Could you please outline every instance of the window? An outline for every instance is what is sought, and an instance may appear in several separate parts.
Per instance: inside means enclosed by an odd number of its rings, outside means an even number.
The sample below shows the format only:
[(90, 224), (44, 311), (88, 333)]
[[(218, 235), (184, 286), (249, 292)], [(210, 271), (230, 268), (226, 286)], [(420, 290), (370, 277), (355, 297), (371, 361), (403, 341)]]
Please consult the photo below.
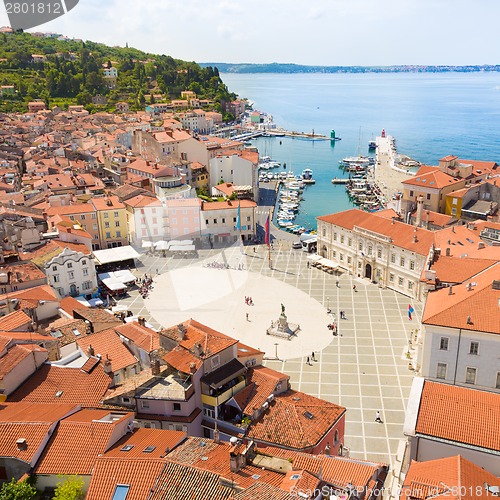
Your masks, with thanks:
[(445, 337), (441, 337), (440, 342), (440, 350), (448, 350), (449, 342), (449, 338)]
[(82, 265), (86, 265), (86, 260), (82, 260)]
[(84, 214), (81, 215), (81, 220), (85, 220), (85, 218), (86, 218)]
[(458, 201), (458, 200), (457, 198), (453, 198), (452, 203), (453, 205), (457, 205)]
[(220, 358), (219, 355), (216, 355), (211, 358), (211, 364), (212, 368), (219, 366), (220, 362)]
[(369, 245), (368, 248), (368, 255), (370, 255), (371, 256), (373, 252), (373, 248), (372, 245)]
[(236, 217), (233, 217), (233, 223), (236, 223), (237, 219)]
[(477, 369), (475, 368), (467, 367), (466, 370), (466, 378), (465, 383), (470, 384), (475, 384), (476, 382), (476, 377)]
[(54, 275), (53, 278), (54, 283), (60, 282), (59, 281), (59, 277), (58, 275)]
[(362, 251), (363, 249), (363, 242), (360, 241), (358, 247), (359, 251)]
[(248, 223), (249, 222), (251, 221), (251, 217), (249, 216), (248, 215), (246, 219)]
[(209, 221), (207, 218), (206, 220), (206, 225), (210, 224), (209, 223)]
[(453, 216), (457, 214), (457, 210), (456, 208), (452, 208), (451, 212), (451, 216), (452, 214)]
[(326, 228), (323, 228), (322, 231), (322, 236), (325, 237), (326, 237)]
[(208, 417), (213, 418), (215, 418), (215, 408), (212, 406), (205, 404), (203, 404), (203, 414)]
[(57, 271), (57, 266), (52, 266), (52, 271)]
[(214, 219), (214, 224), (217, 224), (217, 219)]
[(443, 363), (438, 363), (437, 366), (436, 378), (441, 379), (446, 379), (447, 368), (447, 364)]
[(408, 281), (408, 290), (411, 290), (409, 291), (413, 290), (413, 283), (414, 285), (413, 281)]
[(75, 219), (76, 218), (72, 215), (69, 216), (70, 220), (74, 221)]
[(114, 217), (117, 218), (119, 217), (119, 214), (116, 210), (114, 213)]
[(332, 254), (333, 258), (335, 259), (337, 255), (336, 251), (333, 251)]
[(394, 281), (394, 277), (395, 277), (393, 273), (392, 272), (389, 276), (389, 280), (392, 284)]
[(96, 219), (96, 215), (94, 212), (92, 215), (91, 213), (91, 218), (94, 219)]
[(351, 264), (352, 262), (352, 257), (349, 256), (347, 259), (348, 264)]
[(431, 195), (429, 192), (426, 196), (427, 200), (430, 200), (431, 199)]
[(88, 276), (88, 270), (89, 269), (85, 268), (81, 271), (83, 272), (83, 276)]
[(337, 239), (337, 233), (334, 233), (333, 236), (333, 240), (336, 241)]
[(400, 257), (400, 266), (403, 267), (405, 266), (405, 259), (404, 257)]
[(74, 279), (74, 273), (75, 272), (71, 271), (69, 272), (68, 273), (68, 278), (70, 279)]
[(115, 221), (115, 227), (120, 227), (120, 222), (119, 221)]
[(70, 269), (72, 268), (72, 264), (70, 261), (67, 265), (67, 268)]
[(110, 228), (110, 223), (109, 222), (105, 222), (105, 228)]
[(150, 401), (145, 400), (141, 400), (141, 406), (144, 410), (145, 407), (146, 409), (150, 407), (149, 402)]
[(107, 220), (108, 216), (108, 212), (104, 212), (104, 218), (106, 218)]
[(379, 248), (377, 250), (377, 258), (380, 258), (378, 259), (382, 258), (382, 250), (383, 249)]
[(343, 261), (344, 260), (344, 256), (341, 252), (340, 257), (340, 261)]
[(130, 487), (130, 485), (126, 484), (117, 484), (112, 498), (111, 500), (126, 500)]
[[(121, 231), (116, 231), (116, 236), (117, 238), (121, 238)], [(155, 234), (157, 234), (157, 230), (155, 227)]]
[(106, 232), (106, 238), (109, 239), (111, 238), (111, 233), (110, 232)]
[(345, 237), (343, 236), (345, 235), (341, 235), (340, 242), (340, 243), (344, 244)]
[(82, 286), (84, 290), (88, 290), (92, 288), (92, 282), (86, 281), (88, 282), (83, 282), (83, 285)]
[(410, 261), (410, 270), (415, 270), (415, 261), (411, 260), (413, 261)]
[(180, 410), (181, 412), (181, 404), (179, 403), (173, 403), (173, 411), (179, 412)]
[(348, 241), (348, 246), (350, 246), (351, 248), (352, 244), (352, 238), (349, 238)]
[(93, 224), (92, 227), (93, 230), (97, 230), (98, 228), (97, 224)]
[(403, 286), (404, 282), (404, 280), (401, 276), (400, 278), (399, 276), (398, 281), (399, 286)]
[(391, 255), (391, 263), (395, 263), (396, 259), (396, 256), (393, 252)]
[(222, 218), (222, 222), (224, 225), (226, 221), (225, 218)]
[(474, 342), (474, 341), (470, 343), (470, 347), (469, 354), (474, 355), (478, 355), (479, 346), (479, 342)]

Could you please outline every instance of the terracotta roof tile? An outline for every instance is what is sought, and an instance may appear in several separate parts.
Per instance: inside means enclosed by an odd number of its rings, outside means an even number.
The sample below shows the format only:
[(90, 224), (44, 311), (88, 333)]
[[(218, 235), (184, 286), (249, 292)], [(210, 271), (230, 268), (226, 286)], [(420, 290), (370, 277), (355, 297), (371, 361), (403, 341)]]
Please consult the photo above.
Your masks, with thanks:
[[(118, 484), (129, 485), (127, 500), (143, 500), (150, 497), (149, 495), (165, 466), (165, 460), (156, 458), (150, 458), (149, 460), (112, 458), (104, 457), (98, 457), (95, 463), (88, 491), (86, 496), (86, 500), (95, 500), (112, 499)], [(168, 497), (158, 497), (163, 499)]]
[(111, 381), (110, 376), (104, 373), (102, 365), (97, 366), (90, 374), (86, 373), (77, 368), (59, 367), (45, 364), (36, 372), (19, 388), (9, 396), (9, 401), (16, 402), (22, 401), (29, 402), (52, 403), (58, 402), (80, 404), (84, 407), (98, 407)]
[(500, 334), (500, 316), (499, 311), (500, 289), (492, 288), (493, 280), (500, 280), (500, 262), (461, 284), (453, 286), (451, 295), (448, 287), (429, 293), (426, 302), (422, 320), (424, 324), (441, 326), (492, 333), (493, 334)]
[(234, 492), (233, 488), (220, 484), (220, 476), (217, 474), (185, 465), (168, 461), (158, 481), (152, 491), (149, 500), (163, 500), (167, 499), (184, 500), (222, 500), (229, 499)]
[(127, 367), (135, 365), (139, 362), (135, 357), (121, 341), (116, 332), (112, 329), (108, 329), (87, 336), (82, 338), (77, 339), (77, 343), (86, 354), (91, 345), (96, 356), (101, 355), (102, 359), (107, 359), (111, 360), (111, 367), (113, 371), (118, 371)]
[(72, 297), (65, 297), (60, 300), (60, 308), (62, 309), (73, 317), (73, 311), (76, 309), (86, 309), (86, 306), (85, 306)]
[[(112, 440), (116, 439), (116, 426), (123, 420), (113, 421), (97, 421), (110, 413), (109, 411), (83, 410), (72, 416), (61, 421), (52, 436), (39, 461), (35, 470), (37, 474), (67, 474), (90, 475), (94, 467), (97, 457), (101, 455), (113, 444)], [(123, 418), (131, 418), (134, 414), (128, 413)]]
[(19, 311), (15, 311), (5, 316), (0, 318), (0, 331), (13, 331), (24, 326), (31, 324), (32, 320), (27, 314), (20, 310)]
[(413, 461), (410, 466), (405, 479), (400, 500), (426, 500), (430, 498), (438, 500), (452, 499), (461, 500), (474, 500), (478, 498), (490, 496), (484, 488), (485, 483), (491, 486), (500, 487), (500, 479), (459, 455), (420, 463)]
[(440, 189), (444, 187), (465, 182), (460, 178), (456, 179), (450, 175), (440, 171), (437, 166), (436, 169), (432, 171), (426, 171), (419, 169), (415, 176), (401, 183), (405, 186), (412, 186), (423, 187), (433, 189)]
[(430, 436), (469, 445), (497, 451), (500, 450), (500, 434), (494, 422), (500, 422), (500, 394), (461, 387), (429, 381), (425, 381), (422, 393), (415, 431), (417, 434)]
[(196, 372), (202, 365), (203, 361), (194, 356), (189, 350), (177, 346), (174, 349), (163, 356), (163, 360), (169, 365), (173, 368), (183, 373), (191, 373), (192, 366)]
[(275, 486), (265, 483), (257, 482), (246, 489), (235, 494), (232, 498), (235, 500), (295, 500), (298, 498), (296, 494), (289, 493), (289, 492)]
[[(187, 435), (185, 432), (171, 430), (138, 428), (134, 430), (132, 434), (127, 434), (113, 445), (109, 450), (105, 452), (104, 457), (110, 458), (111, 457), (123, 459), (148, 460), (158, 458), (162, 458), (186, 439)], [(133, 448), (126, 450), (122, 449), (127, 445)], [(154, 447), (153, 450), (145, 452), (148, 447)]]
[(159, 333), (145, 326), (140, 325), (139, 323), (134, 321), (135, 322), (129, 322), (114, 328), (117, 333), (133, 341), (134, 344), (141, 349), (147, 352), (151, 352), (160, 348), (160, 342)]
[[(315, 446), (335, 423), (345, 414), (345, 408), (300, 392), (289, 390), (284, 393), (276, 395), (268, 410), (258, 419), (251, 424), (247, 433), (248, 438), (258, 441), (299, 450), (305, 450)], [(312, 415), (312, 419), (307, 416), (306, 412)]]
[(29, 344), (31, 345), (15, 345), (10, 348), (7, 353), (0, 358), (0, 379), (4, 377), (7, 374), (27, 357), (31, 355), (33, 351), (43, 352), (47, 353), (47, 350), (37, 345)]
[[(434, 240), (434, 232), (421, 228), (415, 233), (415, 227), (409, 225), (401, 222), (390, 220), (384, 217), (380, 217), (375, 213), (370, 213), (355, 209), (345, 211), (320, 217), (316, 217), (318, 221), (322, 221), (342, 227), (351, 231), (356, 226), (391, 238), (393, 245), (412, 251), (418, 254), (427, 256)], [(417, 242), (413, 242), (415, 234), (417, 235)]]
[(439, 281), (445, 283), (462, 283), (467, 280), (495, 264), (496, 260), (487, 259), (450, 257), (440, 254), (434, 260), (430, 268), (432, 270), (436, 272), (436, 276)]

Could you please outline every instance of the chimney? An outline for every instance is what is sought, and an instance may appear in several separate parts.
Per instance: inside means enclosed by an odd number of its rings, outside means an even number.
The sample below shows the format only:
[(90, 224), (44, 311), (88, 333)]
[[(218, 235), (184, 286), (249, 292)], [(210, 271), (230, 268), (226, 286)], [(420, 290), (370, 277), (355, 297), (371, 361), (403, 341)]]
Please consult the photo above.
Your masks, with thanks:
[(196, 363), (192, 362), (191, 362), (189, 366), (190, 370), (190, 373), (193, 374), (196, 372)]
[(417, 233), (417, 229), (415, 227), (413, 238), (413, 243), (417, 243), (418, 241)]
[(203, 353), (202, 347), (200, 343), (196, 343), (193, 347), (193, 353), (198, 357), (202, 355)]
[(177, 325), (178, 332), (178, 337), (180, 341), (184, 340), (185, 332), (186, 334), (184, 326), (182, 323)]
[(325, 455), (330, 456), (330, 447), (328, 443), (327, 444), (324, 451), (325, 451)]
[(107, 354), (104, 363), (104, 372), (107, 374), (111, 374), (112, 372), (112, 367), (111, 360)]
[(213, 436), (213, 441), (217, 444), (219, 444), (220, 440), (220, 434), (217, 426), (217, 422), (215, 420), (215, 426)]
[(422, 196), (417, 197), (417, 202), (416, 221), (416, 226), (420, 226), (420, 225), (422, 221), (422, 216), (424, 204), (424, 200)]
[(91, 357), (95, 355), (95, 353), (94, 349), (90, 343), (87, 349), (87, 353), (89, 357)]
[(451, 250), (450, 248), (446, 248), (446, 253), (445, 251), (446, 256), (450, 256), (451, 254)]
[(452, 287), (450, 284), (449, 289), (448, 295), (453, 295), (453, 285)]
[(159, 376), (160, 374), (160, 361), (157, 359), (156, 359), (151, 363), (151, 367), (152, 375)]
[(16, 445), (18, 450), (23, 451), (27, 449), (27, 442), (25, 438), (20, 438), (16, 440)]
[(469, 317), (468, 315), (467, 319), (467, 323), (468, 325), (472, 325), (473, 323), (470, 315)]
[(138, 321), (137, 319), (139, 325), (145, 327), (145, 318), (143, 317), (138, 317)]
[(72, 229), (71, 227), (67, 227), (67, 232), (70, 233), (71, 233)]

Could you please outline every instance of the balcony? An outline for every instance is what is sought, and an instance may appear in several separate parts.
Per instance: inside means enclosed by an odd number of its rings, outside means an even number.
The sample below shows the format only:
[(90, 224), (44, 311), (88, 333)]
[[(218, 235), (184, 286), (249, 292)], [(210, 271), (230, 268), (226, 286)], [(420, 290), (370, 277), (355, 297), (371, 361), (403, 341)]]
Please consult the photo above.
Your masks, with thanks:
[(179, 401), (186, 401), (194, 394), (194, 390), (190, 376), (187, 379), (172, 373), (164, 377), (157, 377), (149, 384), (140, 388), (136, 393), (136, 397), (140, 399), (174, 400)]
[(231, 397), (245, 387), (245, 376), (241, 376), (233, 380), (237, 382), (230, 387), (228, 387), (232, 381), (225, 385), (217, 391), (213, 391), (211, 395), (205, 393), (205, 389), (202, 390), (202, 403), (204, 403), (213, 406), (218, 406), (229, 400)]

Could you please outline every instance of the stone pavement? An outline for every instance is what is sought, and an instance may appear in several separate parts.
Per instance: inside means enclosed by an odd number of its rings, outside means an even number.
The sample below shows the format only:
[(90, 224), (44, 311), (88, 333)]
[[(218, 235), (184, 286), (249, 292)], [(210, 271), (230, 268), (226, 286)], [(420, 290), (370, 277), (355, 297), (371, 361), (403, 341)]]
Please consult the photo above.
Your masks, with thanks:
[[(145, 273), (155, 276), (155, 288), (145, 302), (135, 290), (119, 303), (127, 305), (134, 314), (143, 316), (155, 327), (174, 325), (191, 317), (254, 347), (264, 349), (268, 358), (275, 358), (277, 349), (278, 359), (267, 359), (265, 365), (290, 375), (293, 388), (347, 407), (345, 439), (351, 457), (393, 463), (402, 433), (406, 403), (413, 376), (408, 367), (406, 353), (411, 330), (420, 327), (422, 304), (411, 302), (415, 310), (412, 322), (407, 317), (409, 298), (390, 290), (385, 290), (363, 280), (345, 274), (339, 277), (340, 287), (336, 286), (336, 277), (314, 268), (307, 268), (307, 253), (291, 249), (288, 241), (277, 241), (272, 252), (272, 269), (269, 269), (266, 247), (245, 247), (243, 256), (239, 247), (232, 247), (225, 250), (201, 250), (199, 258), (183, 259), (143, 256), (135, 274), (139, 277)], [(285, 305), (289, 321), (301, 325), (298, 337), (290, 341), (266, 336), (265, 331), (272, 320), (276, 321), (281, 311), (280, 303)], [(325, 310), (330, 307), (339, 327), (339, 335), (335, 337), (327, 328), (327, 323), (333, 319)], [(211, 262), (224, 262), (233, 269), (227, 270), (204, 267)], [(245, 306), (244, 296), (252, 296), (255, 306)], [(314, 350), (316, 361), (307, 366), (306, 359)], [(376, 410), (381, 412), (382, 424), (375, 422)], [(338, 320), (340, 310), (345, 311), (346, 320)]]

